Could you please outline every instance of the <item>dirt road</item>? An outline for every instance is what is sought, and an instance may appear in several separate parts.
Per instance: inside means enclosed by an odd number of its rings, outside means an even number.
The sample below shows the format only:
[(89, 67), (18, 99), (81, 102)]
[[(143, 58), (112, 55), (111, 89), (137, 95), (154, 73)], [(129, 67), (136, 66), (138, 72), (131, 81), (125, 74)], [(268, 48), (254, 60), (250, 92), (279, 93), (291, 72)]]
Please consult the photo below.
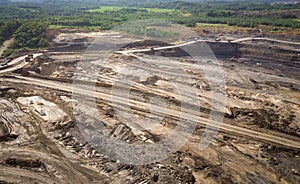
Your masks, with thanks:
[(0, 57), (8, 47), (13, 43), (14, 39), (10, 39), (10, 40), (5, 41), (1, 47), (0, 48)]
[[(300, 46), (300, 43), (281, 40), (275, 39), (255, 37), (248, 37), (244, 38), (238, 39), (231, 41), (231, 43), (239, 43), (249, 41), (262, 41), (275, 42), (283, 44), (289, 44), (297, 46)], [(176, 45), (168, 46), (154, 48), (152, 49), (156, 51), (169, 49), (182, 47), (192, 45), (197, 43), (210, 42), (228, 43), (228, 41), (222, 41), (204, 40), (194, 40), (196, 41), (191, 41)], [(152, 50), (150, 49), (133, 49), (131, 50), (117, 51), (116, 53), (127, 55), (131, 53), (136, 53), (149, 52)]]
[[(275, 135), (263, 133), (232, 125), (223, 123), (221, 127), (220, 126), (220, 131), (234, 134), (242, 136), (249, 137), (255, 140), (259, 140), (265, 142), (282, 145), (287, 147), (300, 149), (300, 140), (296, 136), (293, 140), (289, 139), (290, 135), (286, 135), (281, 133)], [(8, 78), (2, 79), (2, 81), (23, 84), (33, 85), (66, 92), (71, 93), (73, 92), (73, 88), (72, 84), (67, 83), (63, 83), (45, 80), (23, 77), (15, 77), (14, 79)], [(142, 111), (148, 111), (145, 107), (149, 104), (131, 99), (125, 99), (122, 97), (116, 97), (115, 95), (113, 99), (111, 93), (105, 93), (96, 91), (92, 93), (96, 96), (90, 96), (93, 97), (99, 98), (112, 104), (119, 104), (124, 106), (128, 106), (128, 104), (123, 102), (129, 101), (129, 104), (134, 104), (134, 107)], [(195, 122), (195, 118), (188, 118), (192, 116), (181, 111), (170, 109), (168, 109), (167, 114), (173, 117), (178, 117), (183, 118), (190, 122)], [(219, 129), (218, 122), (210, 121), (208, 123), (208, 119), (200, 117), (199, 116), (197, 124), (201, 126), (208, 126)], [(164, 108), (156, 105), (153, 105), (151, 112), (159, 116), (164, 112)], [(85, 88), (79, 89), (77, 88), (76, 94), (82, 94), (86, 96), (92, 92)], [(189, 109), (188, 112), (191, 113), (191, 111), (194, 115), (198, 115), (199, 112), (194, 111)]]
[[(282, 145), (289, 147), (296, 148), (300, 149), (300, 140), (296, 136), (294, 140), (289, 139), (290, 136), (284, 134), (280, 134), (280, 138), (278, 135), (267, 134), (228, 124), (223, 123), (221, 128), (218, 122), (210, 121), (206, 118), (199, 117), (199, 112), (189, 109), (183, 112), (177, 110), (169, 109), (167, 114), (173, 117), (186, 118), (185, 120), (191, 122), (195, 122), (195, 118), (189, 118), (191, 114), (183, 114), (187, 112), (191, 113), (199, 118), (197, 124), (203, 126), (209, 126), (216, 129), (220, 129), (220, 131), (228, 132), (242, 136), (251, 137), (252, 139), (264, 141)], [(131, 106), (133, 106), (141, 111), (145, 112), (148, 104), (143, 102), (131, 99), (125, 99), (125, 98), (116, 96), (112, 97), (112, 95), (107, 89), (97, 88), (95, 93), (91, 93), (88, 86), (83, 85), (82, 88), (76, 88), (76, 94), (90, 95), (94, 94), (96, 97), (101, 99), (112, 105), (113, 104), (118, 104), (124, 106), (128, 106), (127, 100)], [(14, 78), (3, 78), (2, 81), (32, 85), (43, 87), (55, 90), (58, 90), (70, 93), (73, 93), (74, 87), (71, 83), (64, 83), (47, 80), (30, 78), (18, 76)], [(25, 55), (12, 61), (12, 63), (20, 63), (15, 66), (4, 70), (0, 70), (0, 75), (23, 67), (29, 64), (24, 61)], [(153, 109), (151, 109), (151, 112), (159, 116), (164, 116), (164, 108), (158, 105), (153, 105)], [(186, 43), (174, 46), (162, 47), (156, 49), (165, 49), (177, 47), (196, 43), (199, 41), (192, 41)], [(128, 50), (120, 53), (124, 54), (128, 54), (132, 52), (137, 52), (134, 50)], [(138, 52), (142, 52), (150, 50), (148, 49), (141, 49), (136, 51)], [(34, 55), (35, 58), (41, 55), (41, 53), (39, 53)]]
[[(19, 57), (13, 60), (7, 65), (6, 64), (5, 69), (4, 68), (2, 71), (0, 67), (0, 75), (6, 73), (11, 72), (24, 67), (27, 65), (29, 65), (31, 64), (25, 61), (26, 56), (22, 56), (20, 57)], [(35, 58), (42, 55), (42, 53), (38, 53), (33, 55), (33, 58)]]

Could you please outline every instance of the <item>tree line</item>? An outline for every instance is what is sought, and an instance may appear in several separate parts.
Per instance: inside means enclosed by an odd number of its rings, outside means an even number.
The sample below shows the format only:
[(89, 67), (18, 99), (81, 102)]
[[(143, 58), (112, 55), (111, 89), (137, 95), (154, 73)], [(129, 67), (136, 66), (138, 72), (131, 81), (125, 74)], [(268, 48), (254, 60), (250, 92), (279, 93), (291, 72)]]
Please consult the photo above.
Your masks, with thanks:
[(48, 42), (46, 38), (46, 31), (48, 27), (48, 24), (39, 22), (26, 22), (22, 24), (21, 24), (15, 31), (10, 32), (12, 38), (14, 38), (14, 42), (12, 44), (3, 54), (3, 56), (8, 56), (12, 54), (15, 50), (22, 49), (37, 49), (42, 48), (48, 46)]
[[(293, 13), (293, 9), (295, 10), (300, 9), (300, 3), (296, 4), (272, 4), (269, 2), (259, 2), (237, 1), (239, 2), (221, 1), (193, 2), (179, 1), (174, 2), (170, 0), (168, 2), (159, 0), (154, 1), (146, 0), (140, 3), (136, 0), (132, 0), (128, 1), (122, 0), (108, 2), (104, 0), (77, 0), (73, 1), (61, 0), (56, 0), (40, 1), (36, 0), (36, 2), (14, 2), (0, 1), (0, 43), (12, 37), (16, 40), (10, 49), (31, 48), (39, 48), (47, 45), (46, 35), (47, 25), (57, 26), (94, 28), (102, 30), (108, 30), (127, 22), (146, 19), (163, 19), (188, 26), (193, 27), (198, 23), (219, 23), (237, 26), (248, 27), (255, 27), (261, 25), (268, 25), (278, 27), (283, 27), (300, 28), (299, 15)], [(153, 28), (137, 27), (127, 31), (138, 34), (165, 36), (170, 35), (170, 33), (162, 32)], [(92, 12), (87, 10), (96, 9), (104, 5), (127, 5), (115, 11)], [(148, 11), (152, 8), (161, 8), (173, 10), (168, 12), (158, 11)]]

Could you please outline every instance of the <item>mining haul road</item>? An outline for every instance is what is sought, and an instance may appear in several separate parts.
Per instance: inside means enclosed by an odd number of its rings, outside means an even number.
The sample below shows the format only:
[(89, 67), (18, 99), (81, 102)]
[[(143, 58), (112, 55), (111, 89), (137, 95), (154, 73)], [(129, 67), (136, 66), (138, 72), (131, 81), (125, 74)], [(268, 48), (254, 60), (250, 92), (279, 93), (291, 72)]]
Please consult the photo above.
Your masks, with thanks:
[[(26, 62), (25, 59), (27, 56), (28, 55), (24, 56), (23, 56), (16, 58), (10, 62), (6, 67), (5, 65), (5, 69), (1, 70), (1, 67), (0, 70), (0, 74), (2, 74), (14, 71), (24, 67), (31, 64), (31, 62)], [(33, 59), (37, 57), (42, 55), (42, 53), (38, 53), (33, 55)]]
[[(267, 142), (284, 146), (292, 148), (300, 149), (300, 140), (296, 136), (294, 140), (287, 138), (292, 136), (282, 133), (276, 135), (268, 134), (244, 128), (229, 124), (223, 123), (219, 128), (219, 123), (210, 120), (206, 118), (198, 117), (197, 125), (205, 127), (208, 126), (211, 128), (219, 129), (222, 132), (232, 133), (233, 134), (246, 137), (249, 137), (255, 140), (259, 140), (263, 142)], [(18, 77), (6, 78), (2, 78), (1, 80), (6, 82), (24, 84), (37, 86), (69, 93), (73, 93), (74, 88), (73, 84), (70, 83), (56, 82), (48, 80), (31, 78), (25, 77)], [(113, 98), (111, 93), (98, 92), (96, 89), (92, 94), (93, 94), (92, 98), (96, 97), (105, 101), (110, 105), (117, 104), (121, 105), (128, 106), (127, 100), (131, 104), (135, 104), (135, 108), (145, 112), (147, 109), (142, 107), (147, 107), (147, 103), (142, 102), (131, 99), (127, 99), (123, 97), (114, 96)], [(185, 118), (185, 120), (191, 122), (195, 122), (195, 118), (190, 118), (189, 114), (185, 114), (181, 111), (172, 109), (168, 109), (165, 115), (169, 115), (173, 117)], [(152, 107), (151, 112), (160, 115), (164, 112), (164, 108), (153, 104)], [(86, 96), (92, 92), (85, 88), (80, 89), (76, 87), (76, 94)], [(199, 113), (190, 109), (186, 111), (192, 112), (196, 115)]]
[[(193, 113), (191, 114), (196, 115), (198, 120), (197, 119), (195, 123), (195, 118), (190, 118), (189, 114), (185, 114), (181, 111), (172, 109), (168, 109), (167, 114), (162, 115), (169, 115), (173, 117), (182, 118), (184, 117), (186, 121), (193, 123), (193, 122), (200, 126), (213, 128), (218, 130), (222, 132), (226, 132), (241, 136), (248, 137), (253, 139), (280, 145), (292, 148), (300, 149), (300, 139), (297, 137), (282, 133), (270, 134), (265, 133), (256, 131), (226, 123), (222, 123), (221, 127), (219, 127), (219, 122), (215, 122), (206, 118), (200, 117), (198, 112), (191, 109), (187, 109), (186, 112)], [(92, 93), (86, 85), (81, 86), (87, 88), (76, 88), (76, 94), (101, 99), (109, 104), (114, 105), (128, 106), (128, 102), (135, 105), (129, 105), (141, 111), (147, 111), (147, 109), (142, 107), (147, 107), (148, 104), (143, 102), (118, 96), (112, 96), (111, 92), (106, 91), (102, 89), (102, 91), (96, 90)], [(18, 76), (11, 76), (7, 77), (2, 77), (1, 81), (12, 83), (20, 84), (24, 84), (32, 86), (37, 86), (54, 90), (70, 93), (74, 93), (74, 86), (72, 83), (52, 81), (50, 80)], [(18, 69), (26, 66), (30, 64), (24, 61), (26, 56), (22, 56), (13, 60), (12, 63), (17, 63), (11, 67), (1, 70), (0, 69), (0, 74), (4, 74)], [(154, 48), (154, 50), (162, 50), (181, 47), (201, 42), (206, 42), (209, 40), (196, 40), (172, 46), (169, 46)], [(161, 116), (164, 111), (164, 107), (157, 105), (152, 104), (151, 112), (159, 116)], [(276, 40), (263, 38), (250, 38), (246, 38), (238, 39), (231, 42), (242, 42), (251, 40), (268, 41), (274, 41), (281, 42), (280, 40)], [(152, 50), (150, 49), (139, 49), (137, 50), (116, 51), (116, 53), (128, 55), (132, 53), (143, 52), (147, 52)], [(34, 55), (35, 58), (43, 54), (39, 53)], [(291, 44), (296, 44), (293, 42), (285, 42)]]

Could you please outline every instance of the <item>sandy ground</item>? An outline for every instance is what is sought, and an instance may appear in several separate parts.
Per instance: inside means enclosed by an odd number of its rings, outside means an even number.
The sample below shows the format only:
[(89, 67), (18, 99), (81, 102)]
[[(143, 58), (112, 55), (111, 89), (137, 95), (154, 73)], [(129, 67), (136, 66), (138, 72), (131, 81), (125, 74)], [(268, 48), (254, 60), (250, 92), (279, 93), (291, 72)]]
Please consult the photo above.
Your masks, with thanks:
[(6, 41), (5, 41), (1, 47), (0, 48), (0, 57), (6, 49), (13, 43), (13, 39), (11, 39)]
[[(78, 58), (85, 49), (81, 43), (93, 34), (79, 33), (64, 34), (58, 37), (60, 48), (53, 48), (54, 52), (42, 57), (14, 74), (8, 72), (6, 75), (14, 75), (14, 78), (2, 76), (1, 83), (0, 127), (1, 167), (0, 181), (18, 182), (67, 183), (198, 183), (297, 183), (300, 178), (299, 130), (300, 114), (300, 91), (298, 67), (293, 61), (287, 66), (275, 61), (246, 58), (238, 58), (234, 60), (219, 58), (214, 61), (201, 60), (200, 65), (189, 57), (166, 57), (161, 53), (136, 53), (132, 55), (113, 54), (108, 50), (101, 52), (93, 50), (84, 57)], [(153, 145), (171, 135), (177, 126), (189, 125), (196, 122), (196, 127), (186, 144), (177, 151), (156, 163), (137, 166), (111, 159), (116, 152), (105, 149), (95, 150), (86, 141), (85, 133), (79, 131), (79, 125), (85, 125), (87, 132), (103, 132), (123, 143)], [(203, 137), (211, 109), (212, 103), (221, 103), (221, 99), (213, 98), (211, 93), (212, 89), (226, 96), (226, 114), (219, 132), (213, 138), (210, 145), (204, 150), (199, 149), (199, 143)], [(207, 77), (215, 72), (217, 67), (221, 68), (224, 74), (225, 88), (212, 86)], [(94, 33), (107, 41), (109, 37), (121, 45), (130, 40), (113, 34)], [(71, 79), (77, 79), (80, 85), (75, 91), (78, 96), (73, 96), (74, 85)], [(186, 135), (186, 131), (178, 131), (176, 136)], [(211, 81), (217, 81), (217, 75), (213, 75)], [(75, 52), (73, 46), (81, 44)], [(201, 102), (201, 108), (197, 108), (197, 101)], [(184, 120), (179, 123), (180, 114)], [(51, 120), (46, 116), (52, 113)], [(96, 124), (99, 119), (102, 125)], [(195, 116), (200, 120), (195, 122)], [(154, 152), (148, 152), (150, 157)], [(197, 95), (193, 96), (194, 89)], [(45, 114), (40, 113), (42, 108)], [(89, 139), (96, 138), (92, 135)]]

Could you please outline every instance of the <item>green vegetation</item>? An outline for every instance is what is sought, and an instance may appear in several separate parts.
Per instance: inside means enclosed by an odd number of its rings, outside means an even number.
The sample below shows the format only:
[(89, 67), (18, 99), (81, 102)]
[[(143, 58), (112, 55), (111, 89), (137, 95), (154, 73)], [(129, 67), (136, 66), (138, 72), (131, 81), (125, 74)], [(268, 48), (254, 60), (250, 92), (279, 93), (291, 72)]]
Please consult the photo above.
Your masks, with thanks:
[(237, 2), (219, 1), (195, 2), (188, 2), (180, 1), (164, 3), (158, 0), (154, 1), (143, 1), (141, 4), (134, 0), (126, 1), (119, 0), (110, 2), (102, 0), (95, 0), (90, 2), (86, 1), (59, 1), (54, 0), (41, 3), (12, 3), (0, 6), (1, 22), (12, 20), (27, 21), (29, 20), (47, 22), (52, 28), (69, 27), (81, 27), (102, 29), (103, 30), (110, 29), (125, 22), (144, 19), (165, 19), (188, 26), (194, 27), (198, 23), (204, 23), (223, 24), (246, 27), (255, 27), (259, 25), (277, 26), (282, 27), (300, 28), (299, 16), (296, 11), (291, 10), (300, 10), (300, 4), (273, 4), (265, 2), (255, 2), (241, 1)]
[[(271, 4), (271, 2), (239, 1), (232, 2), (228, 1), (213, 1), (193, 2), (166, 0), (147, 0), (143, 1), (133, 0), (118, 0), (114, 1), (100, 0), (78, 0), (70, 1), (64, 0), (38, 1), (32, 0), (32, 2), (16, 2), (0, 1), (0, 43), (12, 36), (12, 33), (18, 29), (14, 36), (16, 40), (14, 44), (14, 48), (39, 48), (47, 45), (45, 38), (46, 25), (52, 29), (67, 27), (79, 27), (88, 30), (106, 30), (114, 28), (124, 23), (137, 20), (154, 19), (161, 19), (192, 27), (201, 27), (200, 23), (213, 25), (228, 26), (227, 28), (233, 28), (230, 26), (246, 27), (259, 27), (261, 26), (278, 27), (278, 30), (300, 28), (300, 15), (297, 14), (300, 8), (300, 3), (296, 4)], [(162, 37), (177, 33), (164, 32), (153, 27), (142, 26), (127, 29), (128, 33)]]
[(237, 29), (237, 27), (235, 26), (230, 26), (226, 24), (220, 24), (204, 23), (197, 23), (196, 26), (198, 28), (203, 28), (216, 29), (220, 30), (223, 29), (230, 30), (232, 31)]
[(21, 24), (17, 21), (9, 21), (0, 26), (0, 45), (2, 45), (4, 41), (10, 38), (14, 32), (20, 25)]
[(218, 1), (204, 2), (202, 3), (192, 2), (176, 1), (178, 2), (166, 3), (162, 3), (154, 5), (150, 5), (147, 7), (158, 8), (156, 7), (178, 10), (189, 13), (192, 15), (185, 18), (173, 18), (172, 20), (177, 23), (182, 23), (188, 26), (194, 27), (198, 22), (207, 23), (212, 23), (233, 25), (237, 26), (246, 27), (255, 27), (259, 25), (265, 25), (287, 27), (300, 28), (300, 23), (295, 20), (295, 18), (299, 18), (297, 12), (293, 12), (289, 10), (300, 10), (300, 3), (296, 4), (273, 4), (265, 2), (243, 1), (236, 2)]
[(10, 48), (9, 48), (5, 50), (1, 56), (6, 57), (7, 57), (13, 54), (14, 53), (14, 49)]
[(25, 23), (19, 27), (13, 36), (14, 38), (14, 42), (12, 46), (12, 48), (16, 49), (25, 48), (42, 48), (48, 46), (48, 42), (46, 39), (46, 32), (48, 25), (43, 23), (29, 22), (27, 23)]
[(66, 28), (68, 26), (56, 25), (49, 25), (48, 27), (49, 29), (53, 29)]
[(171, 26), (170, 22), (165, 21), (161, 20), (146, 20), (148, 21), (141, 20), (143, 21), (138, 21), (126, 23), (116, 28), (116, 30), (129, 34), (134, 35), (139, 35), (151, 37), (170, 37), (178, 35), (180, 33), (176, 33), (172, 31), (160, 30), (155, 27), (156, 26), (162, 25), (167, 26)]
[[(96, 12), (100, 13), (116, 11), (123, 9), (134, 9), (126, 6), (123, 7), (119, 6), (102, 6), (99, 8), (95, 9), (87, 10), (87, 12), (95, 13)], [(135, 10), (140, 11), (152, 12), (159, 13), (170, 13), (174, 11), (175, 10), (170, 9), (154, 8), (134, 8)]]
[(101, 6), (101, 7), (97, 9), (87, 10), (89, 12), (94, 13), (92, 12), (104, 13), (106, 11), (117, 11), (121, 9), (122, 9), (122, 7), (116, 6)]
[(5, 57), (8, 56), (14, 53), (15, 50), (26, 49), (35, 49), (42, 48), (48, 46), (48, 42), (46, 38), (46, 32), (48, 25), (44, 23), (27, 22), (23, 24), (17, 29), (13, 35), (14, 41), (12, 45), (1, 55)]
[(148, 11), (149, 12), (164, 13), (171, 13), (175, 11), (176, 10), (171, 9), (167, 9), (157, 8), (141, 8)]

